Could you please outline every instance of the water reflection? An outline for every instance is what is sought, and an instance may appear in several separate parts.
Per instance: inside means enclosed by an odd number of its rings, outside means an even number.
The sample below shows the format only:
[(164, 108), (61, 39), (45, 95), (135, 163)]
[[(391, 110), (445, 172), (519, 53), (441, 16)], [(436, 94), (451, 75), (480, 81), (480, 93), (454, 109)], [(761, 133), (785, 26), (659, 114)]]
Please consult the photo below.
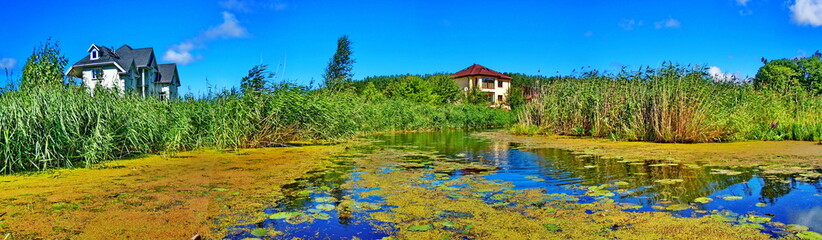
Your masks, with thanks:
[[(822, 214), (818, 214), (822, 206), (822, 190), (819, 179), (798, 178), (806, 181), (799, 181), (796, 174), (764, 174), (758, 168), (748, 167), (729, 168), (725, 167), (711, 167), (700, 164), (684, 164), (671, 160), (645, 160), (607, 159), (559, 149), (519, 149), (517, 145), (508, 142), (483, 140), (471, 137), (471, 133), (462, 131), (448, 131), (420, 134), (401, 134), (376, 137), (382, 146), (404, 146), (411, 145), (438, 152), (446, 156), (467, 156), (468, 159), (497, 167), (497, 172), (485, 177), (513, 183), (516, 189), (543, 188), (550, 193), (580, 194), (575, 189), (585, 186), (595, 186), (623, 184), (613, 199), (619, 202), (641, 205), (639, 211), (659, 211), (672, 204), (690, 204), (695, 209), (673, 212), (680, 216), (700, 216), (715, 211), (728, 210), (743, 214), (761, 214), (773, 216), (773, 220), (789, 224), (803, 224), (815, 231), (822, 231)], [(708, 204), (695, 203), (696, 198), (712, 198)], [(528, 176), (535, 176), (546, 181), (537, 182), (530, 180)], [(702, 210), (698, 214), (694, 210)]]
[[(370, 137), (379, 141), (357, 151), (364, 152), (382, 148), (411, 149), (415, 151), (433, 151), (450, 161), (465, 163), (477, 162), (495, 167), (493, 172), (483, 172), (487, 179), (512, 183), (515, 189), (545, 189), (545, 193), (585, 194), (591, 186), (613, 191), (613, 195), (579, 197), (582, 202), (609, 198), (621, 203), (638, 205), (633, 211), (671, 211), (674, 215), (688, 217), (728, 211), (740, 214), (752, 214), (772, 217), (774, 221), (790, 224), (802, 224), (814, 231), (822, 231), (822, 187), (818, 178), (799, 177), (795, 174), (766, 174), (754, 167), (713, 167), (700, 164), (684, 164), (674, 160), (608, 159), (560, 149), (522, 149), (514, 143), (476, 138), (466, 131), (445, 131), (437, 132), (380, 135)], [(241, 226), (227, 238), (232, 239), (255, 237), (250, 230), (257, 228), (273, 228), (284, 233), (273, 238), (350, 238), (354, 236), (365, 239), (378, 239), (387, 235), (370, 224), (365, 211), (385, 211), (380, 204), (381, 199), (357, 199), (357, 193), (368, 189), (343, 188), (344, 183), (358, 180), (358, 174), (352, 162), (346, 160), (358, 156), (339, 156), (339, 166), (327, 171), (312, 172), (297, 182), (283, 187), (284, 198), (273, 207), (266, 210), (266, 214), (294, 211), (309, 217), (295, 226), (292, 218), (267, 220), (263, 222)], [(404, 158), (396, 170), (431, 167), (432, 156), (408, 156)], [(456, 177), (470, 172), (463, 169), (448, 169), (437, 174)], [(333, 204), (333, 210), (316, 210), (323, 204)], [(330, 203), (316, 201), (326, 196), (338, 200)], [(683, 209), (665, 208), (674, 205), (687, 206)], [(325, 213), (331, 219), (323, 219)]]

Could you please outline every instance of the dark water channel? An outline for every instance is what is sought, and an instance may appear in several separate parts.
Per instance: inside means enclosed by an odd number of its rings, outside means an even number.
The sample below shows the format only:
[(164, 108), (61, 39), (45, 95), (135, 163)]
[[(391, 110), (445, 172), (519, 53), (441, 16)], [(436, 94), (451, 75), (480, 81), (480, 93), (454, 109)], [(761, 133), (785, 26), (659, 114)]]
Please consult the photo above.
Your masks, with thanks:
[[(472, 137), (471, 132), (459, 131), (381, 135), (370, 138), (378, 140), (370, 149), (387, 148), (410, 149), (435, 152), (440, 156), (494, 166), (497, 170), (485, 176), (488, 179), (512, 183), (515, 189), (543, 188), (548, 193), (562, 193), (579, 196), (579, 202), (612, 201), (631, 207), (627, 211), (667, 211), (679, 217), (699, 217), (707, 215), (738, 224), (761, 224), (761, 230), (775, 237), (791, 234), (783, 229), (763, 223), (762, 219), (788, 224), (797, 224), (809, 227), (811, 231), (822, 232), (822, 182), (817, 176), (811, 178), (795, 174), (765, 174), (761, 169), (753, 167), (742, 168), (712, 167), (699, 164), (683, 164), (670, 160), (641, 160), (607, 159), (559, 149), (522, 149), (516, 144)], [(355, 194), (369, 189), (345, 188), (339, 187), (349, 181), (357, 181), (359, 173), (353, 159), (363, 156), (351, 155), (334, 156), (336, 165), (329, 170), (311, 173), (292, 185), (285, 186), (283, 192), (287, 197), (264, 212), (269, 215), (277, 213), (293, 213), (256, 223), (238, 226), (226, 239), (258, 238), (287, 239), (298, 237), (308, 239), (349, 239), (354, 236), (363, 239), (378, 239), (388, 236), (392, 229), (379, 228), (366, 216), (369, 212), (390, 210), (390, 206), (380, 206), (378, 198), (360, 199)], [(281, 233), (267, 236), (253, 229), (275, 229)], [(591, 186), (604, 189), (603, 194), (590, 195)], [(353, 203), (340, 208), (343, 199)], [(451, 177), (459, 177), (461, 172), (453, 172)]]

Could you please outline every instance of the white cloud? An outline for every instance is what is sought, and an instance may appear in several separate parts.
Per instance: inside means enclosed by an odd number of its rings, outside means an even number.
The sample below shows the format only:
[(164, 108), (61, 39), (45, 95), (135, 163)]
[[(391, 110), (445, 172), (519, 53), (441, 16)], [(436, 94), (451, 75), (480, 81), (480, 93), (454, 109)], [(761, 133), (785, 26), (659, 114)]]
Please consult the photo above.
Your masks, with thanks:
[(747, 6), (747, 3), (751, 1), (749, 0), (736, 0), (737, 3), (742, 6)]
[(641, 21), (637, 21), (633, 19), (623, 19), (618, 25), (623, 29), (628, 31), (633, 30), (635, 26), (642, 26), (643, 24), (643, 22)]
[(222, 7), (226, 9), (231, 10), (242, 12), (253, 12), (260, 9), (266, 9), (278, 11), (283, 10), (289, 5), (280, 0), (224, 0), (217, 3)]
[(208, 39), (223, 38), (223, 39), (230, 38), (234, 38), (243, 37), (247, 35), (247, 31), (244, 27), (240, 26), (238, 21), (234, 15), (228, 12), (222, 12), (224, 22), (220, 25), (209, 29), (205, 32), (204, 37)]
[(670, 18), (660, 21), (654, 23), (656, 29), (669, 28), (677, 28), (681, 26), (680, 22), (676, 19), (672, 18)]
[(11, 69), (15, 67), (17, 62), (17, 60), (13, 58), (4, 58), (0, 59), (0, 69)]
[(792, 17), (793, 21), (801, 25), (810, 25), (815, 27), (822, 26), (822, 0), (796, 0), (794, 4), (789, 7), (793, 14)]
[(727, 73), (723, 72), (720, 68), (715, 66), (711, 66), (708, 70), (708, 74), (717, 82), (731, 82), (735, 81), (740, 78), (736, 75), (738, 74)]
[(185, 65), (201, 58), (202, 57), (196, 57), (190, 52), (197, 48), (203, 48), (207, 42), (217, 39), (225, 39), (245, 37), (248, 36), (248, 32), (244, 27), (240, 25), (234, 14), (223, 11), (223, 23), (217, 26), (213, 26), (198, 36), (194, 38), (186, 40), (178, 44), (171, 46), (165, 53), (163, 59), (169, 61)]
[(194, 49), (194, 45), (190, 42), (184, 42), (173, 46), (166, 51), (163, 58), (164, 60), (173, 62), (185, 65), (190, 63), (195, 60), (190, 51)]

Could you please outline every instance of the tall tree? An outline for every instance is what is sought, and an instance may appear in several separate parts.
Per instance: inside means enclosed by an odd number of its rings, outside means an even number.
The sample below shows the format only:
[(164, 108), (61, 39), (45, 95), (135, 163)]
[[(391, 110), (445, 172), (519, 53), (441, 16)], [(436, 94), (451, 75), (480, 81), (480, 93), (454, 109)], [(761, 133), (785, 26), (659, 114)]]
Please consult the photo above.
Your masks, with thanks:
[(784, 59), (769, 61), (762, 61), (766, 64), (759, 69), (753, 82), (754, 85), (761, 88), (768, 88), (783, 92), (795, 92), (804, 90), (816, 94), (822, 94), (822, 60), (820, 60), (820, 55), (816, 55), (806, 58)]
[(68, 62), (67, 58), (63, 56), (59, 47), (59, 42), (52, 43), (50, 37), (45, 43), (41, 43), (39, 47), (35, 48), (32, 54), (28, 59), (22, 70), (23, 75), (21, 81), (22, 89), (29, 89), (43, 87), (48, 87), (61, 86), (63, 83), (64, 74), (63, 72)]
[(351, 72), (355, 59), (351, 58), (352, 53), (351, 47), (351, 43), (348, 39), (348, 35), (344, 35), (338, 39), (336, 52), (330, 60), (323, 76), (326, 87), (332, 91), (336, 91), (344, 88), (346, 84), (350, 82), (353, 75)]
[(267, 89), (268, 80), (274, 77), (274, 74), (270, 73), (267, 69), (267, 65), (261, 64), (253, 67), (248, 71), (248, 75), (242, 78), (241, 83), (241, 90), (244, 95), (249, 96), (256, 96), (266, 91)]

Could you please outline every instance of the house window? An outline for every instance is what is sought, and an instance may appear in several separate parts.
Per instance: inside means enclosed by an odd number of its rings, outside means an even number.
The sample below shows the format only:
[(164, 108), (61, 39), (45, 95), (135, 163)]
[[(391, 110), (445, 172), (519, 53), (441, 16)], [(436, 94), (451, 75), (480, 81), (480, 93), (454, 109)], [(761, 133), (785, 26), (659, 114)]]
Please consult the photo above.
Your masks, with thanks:
[(91, 55), (91, 60), (95, 60), (99, 58), (98, 55), (98, 51), (96, 50), (92, 50)]
[(494, 89), (494, 85), (495, 79), (493, 78), (482, 78), (482, 88), (485, 89)]
[(503, 95), (497, 95), (497, 103), (502, 103), (503, 101)]
[(103, 73), (102, 69), (92, 69), (92, 79), (100, 80), (103, 79)]
[(503, 82), (502, 81), (498, 81), (497, 83), (497, 87), (499, 88), (503, 88)]
[(495, 104), (494, 103), (494, 94), (488, 94), (488, 103), (491, 105)]

